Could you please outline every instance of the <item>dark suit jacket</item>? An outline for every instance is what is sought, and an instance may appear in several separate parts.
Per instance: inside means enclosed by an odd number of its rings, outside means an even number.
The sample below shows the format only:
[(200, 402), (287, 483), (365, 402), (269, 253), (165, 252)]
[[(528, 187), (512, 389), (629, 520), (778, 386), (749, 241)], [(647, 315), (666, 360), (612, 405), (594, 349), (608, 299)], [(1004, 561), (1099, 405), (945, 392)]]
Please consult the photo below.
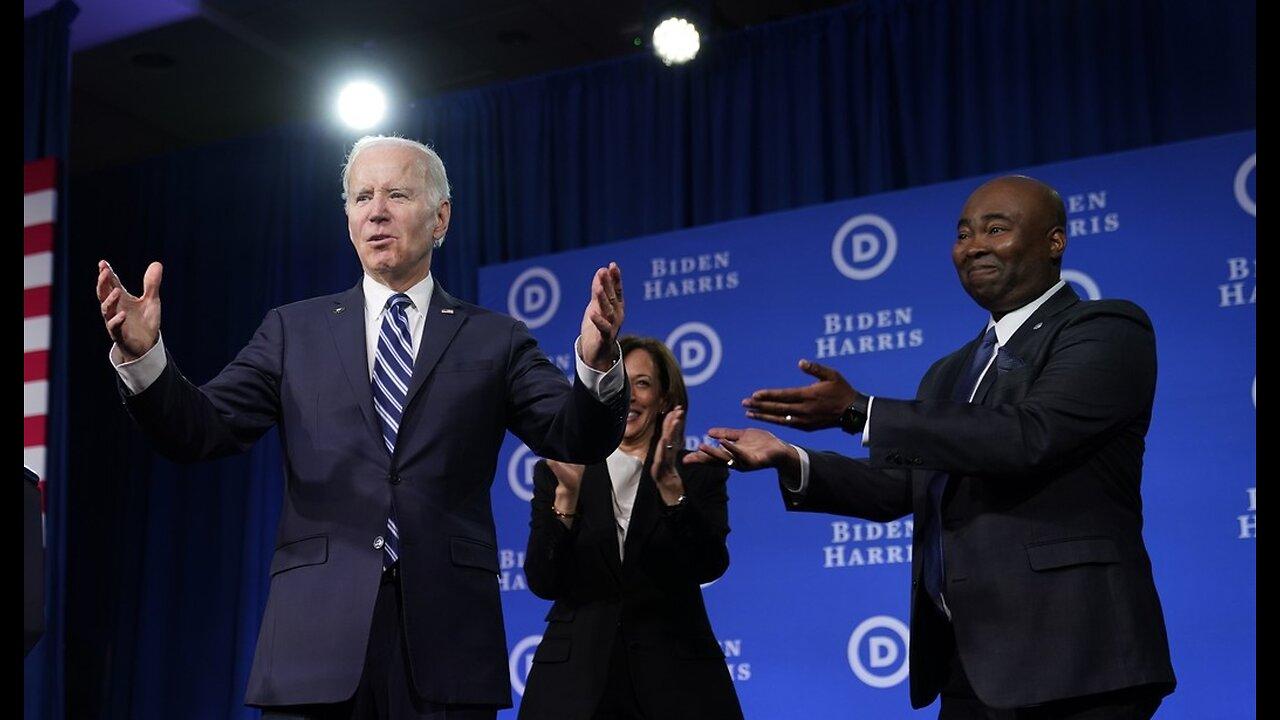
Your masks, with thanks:
[[(783, 490), (788, 509), (840, 513), (884, 522), (914, 511), (917, 523), (928, 521), (928, 480), (941, 471), (952, 475), (943, 503), (942, 533), (945, 556), (945, 590), (960, 659), (978, 697), (990, 707), (1016, 707), (1147, 684), (1172, 692), (1174, 683), (1164, 622), (1142, 536), (1141, 468), (1156, 379), (1155, 341), (1151, 323), (1140, 307), (1125, 301), (1082, 302), (1068, 285), (1044, 303), (1000, 351), (995, 372), (988, 372), (971, 404), (951, 401), (952, 389), (980, 338), (935, 363), (923, 377), (915, 402), (876, 397), (872, 410), (869, 463), (830, 453), (811, 452), (809, 487), (803, 496)], [(939, 639), (944, 631), (923, 590), (919, 563), (913, 563), (910, 670), (912, 706), (927, 706), (938, 693), (948, 652)], [(913, 558), (923, 557), (921, 525), (916, 528)]]
[(666, 509), (646, 464), (641, 478), (625, 543), (625, 562), (619, 559), (610, 475), (604, 462), (586, 467), (579, 496), (578, 516), (570, 530), (551, 512), (557, 480), (544, 461), (535, 468), (530, 535), (524, 568), (531, 590), (540, 597), (556, 601), (547, 616), (548, 627), (535, 654), (520, 709), (520, 720), (585, 720), (591, 717), (604, 689), (614, 643), (619, 637), (627, 643), (628, 662), (636, 693), (647, 718), (713, 720), (742, 717), (736, 694), (705, 610), (700, 585), (720, 577), (728, 567), (726, 469), (676, 464), (685, 485), (686, 505)]
[(245, 700), (252, 705), (285, 705), (342, 701), (352, 695), (361, 674), (382, 564), (382, 551), (375, 546), (393, 502), (400, 532), (403, 618), (414, 684), (424, 697), (436, 702), (511, 705), (490, 490), (503, 433), (509, 428), (538, 454), (581, 462), (598, 462), (617, 446), (624, 426), (627, 390), (607, 408), (577, 381), (572, 386), (542, 352), (521, 322), (453, 299), (437, 284), (432, 294), (394, 455), (387, 453), (372, 403), (361, 285), (340, 294), (303, 301), (271, 310), (251, 341), (217, 377), (198, 389), (182, 376), (172, 358), (158, 380), (139, 395), (124, 398), (130, 411), (166, 457), (188, 462), (244, 451), (270, 427), (277, 424), (285, 456), (285, 491), (267, 601)]

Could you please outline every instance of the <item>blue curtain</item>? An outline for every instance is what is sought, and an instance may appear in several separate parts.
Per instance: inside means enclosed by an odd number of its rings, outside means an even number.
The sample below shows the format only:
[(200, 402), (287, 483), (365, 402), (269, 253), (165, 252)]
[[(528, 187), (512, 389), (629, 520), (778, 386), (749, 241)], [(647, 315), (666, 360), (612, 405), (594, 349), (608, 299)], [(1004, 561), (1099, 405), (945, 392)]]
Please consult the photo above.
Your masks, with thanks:
[[(433, 267), (439, 282), (463, 299), (475, 298), (478, 266), (761, 213), (1041, 163), (1251, 128), (1256, 124), (1256, 10), (1254, 2), (1062, 0), (868, 0), (816, 15), (709, 39), (694, 64), (666, 69), (646, 54), (512, 83), (420, 100), (389, 130), (433, 143), (444, 159), (455, 187), (453, 228)], [(262, 607), (280, 500), (280, 448), (271, 435), (246, 456), (184, 468), (155, 458), (133, 428), (118, 402), (92, 286), (96, 260), (107, 257), (135, 290), (149, 260), (164, 261), (164, 338), (189, 377), (202, 382), (215, 374), (249, 338), (267, 308), (352, 286), (360, 276), (342, 216), (338, 172), (350, 138), (318, 124), (299, 124), (251, 138), (191, 150), (74, 180), (70, 377), (78, 392), (67, 440), (74, 448), (67, 579), (69, 715), (113, 718), (254, 717), (240, 705)]]
[(45, 574), (46, 628), (44, 636), (23, 661), (24, 718), (63, 718), (65, 697), (64, 654), (66, 645), (65, 608), (68, 492), (75, 481), (68, 470), (67, 449), (72, 437), (68, 431), (68, 399), (71, 377), (67, 346), (70, 314), (67, 233), (68, 207), (65, 174), (69, 122), (70, 26), (79, 10), (71, 0), (63, 0), (50, 9), (24, 20), (24, 162), (50, 157), (59, 159), (59, 182), (55, 224), (49, 395), (45, 477), (46, 481)]

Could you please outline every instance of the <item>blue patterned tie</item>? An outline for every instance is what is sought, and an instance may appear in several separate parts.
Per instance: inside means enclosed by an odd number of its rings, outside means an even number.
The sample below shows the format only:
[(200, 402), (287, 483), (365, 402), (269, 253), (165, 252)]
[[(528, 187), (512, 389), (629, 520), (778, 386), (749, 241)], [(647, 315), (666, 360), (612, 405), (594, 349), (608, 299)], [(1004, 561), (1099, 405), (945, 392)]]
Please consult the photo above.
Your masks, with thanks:
[[(375, 408), (380, 420), (384, 442), (389, 453), (394, 453), (398, 432), (411, 379), (414, 360), (411, 337), (405, 309), (413, 303), (404, 293), (397, 293), (388, 299), (381, 326), (374, 361), (372, 388)], [(399, 536), (393, 503), (386, 522), (388, 532), (384, 542), (384, 567), (389, 567), (398, 560)]]
[[(942, 500), (950, 475), (946, 473), (937, 473), (930, 481), (928, 489), (930, 516), (924, 524), (922, 544), (925, 550), (922, 567), (922, 578), (927, 592), (939, 609), (950, 618), (950, 613), (943, 600), (944, 566), (941, 525), (942, 521)], [(968, 402), (989, 363), (996, 348), (997, 339), (994, 324), (987, 331), (975, 351), (965, 372), (957, 380), (953, 387), (952, 399), (959, 402)]]

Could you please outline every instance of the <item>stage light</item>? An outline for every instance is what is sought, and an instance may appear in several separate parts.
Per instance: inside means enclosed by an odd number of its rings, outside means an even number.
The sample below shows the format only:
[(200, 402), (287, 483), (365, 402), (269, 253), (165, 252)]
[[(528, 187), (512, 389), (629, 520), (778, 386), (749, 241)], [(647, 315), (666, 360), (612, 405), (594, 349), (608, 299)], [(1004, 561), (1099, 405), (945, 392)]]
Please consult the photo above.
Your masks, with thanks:
[(658, 24), (653, 33), (652, 40), (655, 51), (665, 65), (682, 64), (688, 62), (696, 56), (700, 46), (700, 39), (698, 31), (694, 24), (683, 18), (671, 17)]
[(338, 95), (337, 104), (337, 111), (341, 120), (353, 129), (362, 130), (372, 128), (384, 119), (387, 107), (386, 97), (382, 89), (372, 82), (364, 81), (357, 81), (346, 84)]

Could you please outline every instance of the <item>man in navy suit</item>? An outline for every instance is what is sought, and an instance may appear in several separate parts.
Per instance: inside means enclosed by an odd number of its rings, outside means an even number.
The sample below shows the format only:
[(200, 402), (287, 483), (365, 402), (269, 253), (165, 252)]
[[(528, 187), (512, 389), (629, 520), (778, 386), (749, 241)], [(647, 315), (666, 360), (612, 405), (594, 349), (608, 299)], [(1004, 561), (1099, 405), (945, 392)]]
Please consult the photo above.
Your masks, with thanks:
[(245, 700), (274, 718), (491, 718), (511, 701), (497, 574), (496, 539), (489, 492), (505, 430), (514, 432), (538, 455), (586, 464), (602, 461), (620, 443), (629, 397), (616, 339), (625, 313), (617, 264), (596, 271), (577, 346), (577, 379), (572, 385), (544, 355), (521, 322), (451, 298), (431, 275), (431, 257), (448, 230), (451, 210), (448, 180), (438, 155), (419, 143), (399, 138), (367, 137), (354, 144), (342, 176), (349, 235), (365, 271), (361, 282), (347, 291), (272, 309), (240, 355), (211, 381), (197, 388), (183, 377), (160, 337), (160, 263), (146, 269), (141, 297), (128, 294), (107, 262), (100, 261), (97, 290), (126, 406), (162, 454), (179, 461), (193, 461), (245, 451), (271, 426), (277, 425), (285, 455), (285, 494), (271, 571), (271, 584)]
[(709, 431), (723, 447), (703, 446), (691, 461), (726, 464), (738, 469), (777, 468), (786, 509), (853, 515), (882, 523), (914, 512), (910, 670), (912, 706), (925, 707), (941, 694), (940, 718), (1076, 719), (1149, 718), (1175, 684), (1163, 618), (1142, 536), (1141, 466), (1156, 381), (1155, 337), (1149, 318), (1138, 306), (1123, 300), (1082, 301), (1059, 277), (1067, 241), (1065, 211), (1059, 193), (1032, 178), (1013, 176), (987, 182), (970, 195), (959, 220), (951, 257), (964, 290), (990, 315), (977, 338), (933, 364), (922, 380), (915, 401), (869, 396), (857, 391), (835, 370), (801, 360), (801, 368), (818, 379), (807, 387), (758, 391), (744, 401), (748, 417), (806, 430), (839, 427), (870, 447), (869, 461), (794, 447), (759, 429)]

